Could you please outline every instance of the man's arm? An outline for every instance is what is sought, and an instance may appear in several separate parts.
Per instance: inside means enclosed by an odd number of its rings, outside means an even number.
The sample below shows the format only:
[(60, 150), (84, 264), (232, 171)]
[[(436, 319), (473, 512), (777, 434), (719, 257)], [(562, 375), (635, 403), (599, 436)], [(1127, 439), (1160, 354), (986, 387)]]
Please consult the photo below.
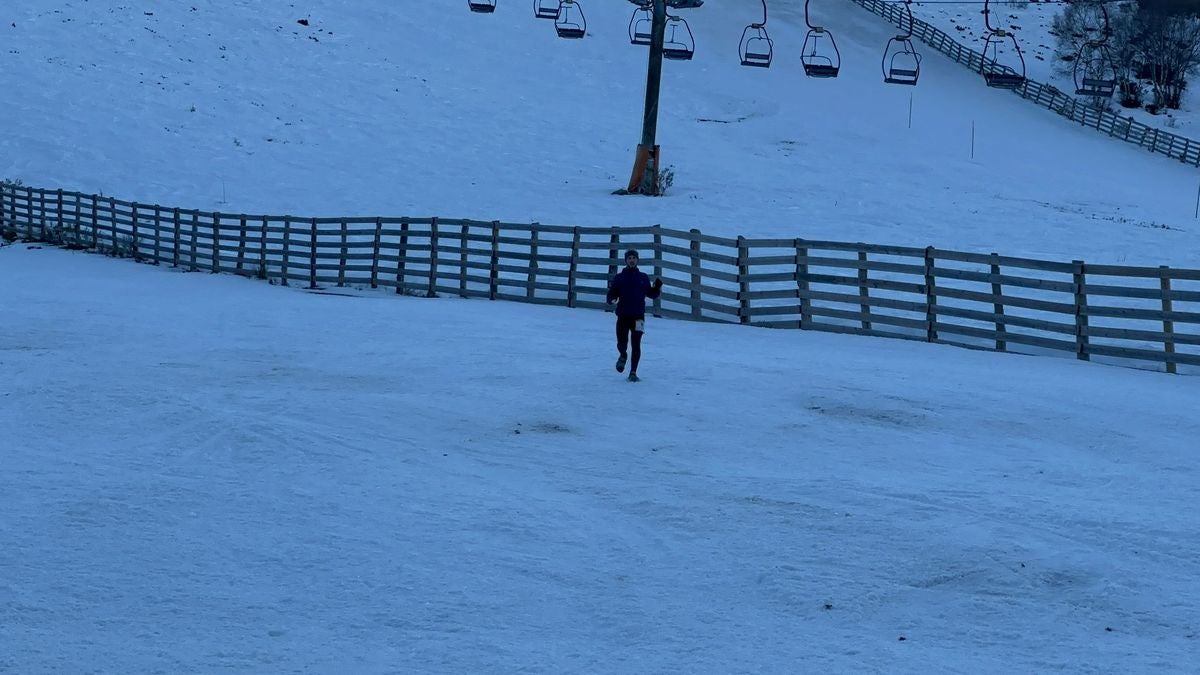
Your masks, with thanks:
[(620, 294), (618, 280), (619, 282), (619, 276), (615, 276), (610, 280), (606, 300), (606, 304), (611, 304), (619, 298)]
[(663, 286), (663, 282), (661, 278), (656, 278), (647, 293), (647, 298), (656, 299), (660, 297), (661, 291)]

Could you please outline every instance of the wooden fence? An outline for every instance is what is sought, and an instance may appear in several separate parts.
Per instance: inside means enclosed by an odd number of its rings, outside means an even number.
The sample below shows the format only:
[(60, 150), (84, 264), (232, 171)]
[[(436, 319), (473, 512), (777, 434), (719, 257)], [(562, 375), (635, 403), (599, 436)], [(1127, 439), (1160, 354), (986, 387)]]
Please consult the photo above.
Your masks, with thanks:
[(399, 293), (497, 299), (603, 309), (608, 278), (617, 272), (624, 248), (641, 250), (645, 270), (664, 279), (664, 294), (651, 305), (656, 316), (911, 339), (999, 351), (1074, 354), (1077, 358), (1165, 368), (1169, 372), (1200, 367), (1200, 270), (1099, 265), (921, 248), (796, 239), (725, 238), (652, 226), (627, 228), (572, 227), (436, 218), (307, 218), (217, 213), (149, 205), (81, 193), (0, 185), (0, 234), (39, 242), (46, 241), (196, 271), (233, 273), (312, 288), (333, 286), (395, 289)]
[[(1146, 125), (1113, 112), (1096, 110), (1080, 99), (1063, 92), (1053, 86), (1026, 79), (1024, 85), (1013, 90), (1019, 95), (1088, 128), (1092, 128), (1111, 136), (1194, 166), (1200, 166), (1200, 142)], [(944, 32), (918, 19), (912, 21), (913, 36), (959, 63), (979, 73), (984, 55), (960, 44)], [(898, 26), (907, 16), (899, 4), (882, 0), (851, 0)]]

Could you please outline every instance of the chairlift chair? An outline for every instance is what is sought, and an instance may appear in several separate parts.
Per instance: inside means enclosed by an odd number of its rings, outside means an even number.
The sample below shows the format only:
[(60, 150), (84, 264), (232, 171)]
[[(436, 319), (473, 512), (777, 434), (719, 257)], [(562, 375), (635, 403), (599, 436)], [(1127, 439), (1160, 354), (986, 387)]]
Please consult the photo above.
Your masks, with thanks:
[[(921, 55), (917, 52), (911, 40), (913, 19), (910, 7), (911, 0), (905, 0), (905, 12), (909, 20), (909, 27), (907, 32), (891, 38), (885, 47), (882, 66), (885, 83), (916, 86), (920, 73)], [(900, 25), (903, 27), (903, 18)]]
[(744, 66), (769, 68), (773, 57), (773, 42), (766, 31), (767, 15), (766, 0), (762, 0), (763, 10), (763, 20), (759, 23), (753, 23), (745, 27), (739, 45), (740, 64)]
[[(985, 23), (988, 33), (986, 37), (980, 65), (980, 73), (984, 76), (987, 86), (1002, 89), (1016, 89), (1023, 85), (1026, 79), (1026, 65), (1018, 43), (1014, 35), (1010, 32), (1003, 29), (993, 28), (990, 24), (989, 13), (989, 0), (985, 0), (983, 12), (985, 19)], [(1001, 43), (1010, 43), (1019, 61), (1020, 67), (1019, 71), (1011, 66), (998, 63), (999, 47)], [(988, 56), (990, 47), (992, 57)]]
[(1099, 39), (1084, 41), (1076, 55), (1073, 74), (1077, 95), (1101, 98), (1109, 98), (1115, 93), (1117, 86), (1117, 70), (1107, 43), (1111, 33), (1107, 10), (1104, 5), (1100, 5), (1104, 20), (1104, 25)]
[(473, 12), (480, 13), (493, 13), (496, 8), (496, 0), (468, 0), (469, 9)]
[(739, 49), (740, 63), (744, 66), (769, 68), (773, 58), (773, 41), (766, 32), (765, 26), (758, 24), (752, 24), (744, 29)]
[[(836, 78), (840, 69), (840, 52), (832, 35), (824, 27), (812, 25), (809, 16), (809, 0), (805, 1), (805, 21), (809, 29), (802, 46), (801, 60), (806, 76), (820, 78)], [(827, 37), (829, 44), (829, 48), (820, 48), (821, 40)]]
[(667, 16), (667, 23), (668, 33), (663, 45), (663, 58), (673, 60), (690, 60), (694, 57), (695, 45), (694, 36), (686, 20), (678, 16)]
[(586, 21), (580, 4), (575, 0), (560, 0), (559, 9), (555, 21), (555, 28), (559, 38), (574, 39), (580, 39), (586, 36)]
[[(840, 53), (831, 34), (822, 27), (815, 26), (810, 28), (802, 48), (801, 60), (806, 76), (820, 78), (836, 78), (840, 69)], [(818, 47), (821, 37), (827, 37), (833, 51), (831, 57), (828, 49), (819, 51)]]
[(647, 3), (635, 8), (629, 24), (629, 36), (631, 44), (641, 46), (650, 46), (652, 39), (653, 15), (653, 6)]
[(915, 86), (919, 78), (920, 70), (921, 55), (917, 52), (910, 39), (900, 39), (905, 36), (898, 36), (890, 40), (884, 56), (883, 69), (884, 83)]
[[(1003, 89), (1016, 89), (1023, 85), (1026, 79), (1024, 60), (1014, 36), (1006, 31), (998, 30), (987, 35), (980, 70), (988, 86)], [(1020, 67), (1019, 71), (1010, 66), (997, 62), (999, 44), (1006, 38), (1010, 41), (1020, 61)], [(988, 57), (988, 47), (992, 48), (992, 57)]]
[(1092, 46), (1089, 54), (1084, 51), (1088, 46), (1081, 47), (1080, 53), (1076, 57), (1074, 69), (1074, 78), (1077, 95), (1101, 98), (1110, 98), (1115, 93), (1117, 86), (1117, 73), (1106, 45), (1101, 44)]
[(535, 17), (541, 19), (557, 20), (559, 14), (560, 4), (559, 0), (534, 0), (535, 10)]

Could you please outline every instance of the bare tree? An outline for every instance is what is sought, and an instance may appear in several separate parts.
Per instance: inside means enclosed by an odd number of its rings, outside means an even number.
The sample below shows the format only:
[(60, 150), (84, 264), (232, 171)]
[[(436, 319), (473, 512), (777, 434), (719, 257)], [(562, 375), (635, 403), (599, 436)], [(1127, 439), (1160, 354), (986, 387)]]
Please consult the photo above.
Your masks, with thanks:
[(1056, 55), (1058, 59), (1058, 70), (1066, 75), (1071, 72), (1082, 48), (1088, 43), (1100, 40), (1106, 27), (1101, 3), (1093, 1), (1067, 3), (1061, 13), (1053, 19), (1051, 32), (1056, 38)]
[(1187, 77), (1200, 69), (1200, 17), (1195, 15), (1177, 14), (1142, 10), (1139, 14), (1140, 29), (1134, 45), (1152, 83), (1155, 99), (1154, 104), (1156, 108), (1179, 109), (1183, 91), (1187, 84)]

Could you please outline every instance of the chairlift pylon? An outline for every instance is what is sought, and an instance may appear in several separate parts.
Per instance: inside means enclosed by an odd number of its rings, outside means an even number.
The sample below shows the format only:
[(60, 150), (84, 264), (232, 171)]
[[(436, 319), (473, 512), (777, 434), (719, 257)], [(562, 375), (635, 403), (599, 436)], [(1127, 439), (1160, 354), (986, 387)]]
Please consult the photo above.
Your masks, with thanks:
[(586, 19), (582, 11), (582, 7), (577, 0), (560, 0), (557, 15), (555, 19), (555, 27), (558, 37), (568, 39), (580, 39), (586, 36)]
[[(882, 64), (884, 83), (915, 86), (919, 80), (921, 56), (916, 50), (912, 41), (913, 18), (910, 6), (912, 0), (905, 0), (905, 15), (908, 19), (908, 30), (890, 39), (885, 48)], [(903, 29), (903, 17), (900, 24)]]
[(639, 46), (650, 46), (652, 39), (653, 17), (653, 4), (649, 1), (637, 2), (639, 6), (635, 8), (629, 24), (629, 36), (631, 44)]
[(1109, 98), (1115, 93), (1117, 86), (1117, 70), (1108, 45), (1111, 29), (1106, 8), (1101, 3), (1100, 8), (1103, 13), (1104, 23), (1099, 40), (1087, 40), (1080, 47), (1075, 58), (1073, 74), (1077, 95), (1101, 98)]
[[(986, 37), (980, 65), (980, 71), (989, 87), (1008, 89), (1016, 89), (1023, 85), (1026, 79), (1026, 65), (1018, 43), (1015, 37), (1011, 32), (998, 28), (993, 28), (990, 24), (990, 17), (989, 0), (984, 0), (984, 8), (982, 12), (985, 19), (985, 26), (988, 32)], [(1001, 64), (998, 60), (1000, 43), (1010, 42), (1019, 60), (1020, 71), (1009, 65)], [(992, 57), (987, 55), (990, 46)]]
[(668, 15), (666, 25), (667, 31), (663, 46), (663, 58), (671, 60), (690, 60), (694, 57), (695, 45), (694, 36), (687, 21), (680, 16)]
[[(810, 20), (809, 7), (810, 0), (805, 0), (805, 22), (809, 29), (802, 46), (801, 60), (806, 76), (821, 78), (836, 78), (840, 69), (840, 52), (832, 35), (824, 27), (813, 25)], [(829, 47), (821, 47), (822, 41), (828, 39)]]
[(766, 0), (762, 0), (763, 12), (763, 20), (759, 23), (752, 23), (744, 29), (739, 45), (739, 58), (742, 66), (769, 68), (773, 58), (773, 42), (766, 30), (767, 18), (767, 9)]

